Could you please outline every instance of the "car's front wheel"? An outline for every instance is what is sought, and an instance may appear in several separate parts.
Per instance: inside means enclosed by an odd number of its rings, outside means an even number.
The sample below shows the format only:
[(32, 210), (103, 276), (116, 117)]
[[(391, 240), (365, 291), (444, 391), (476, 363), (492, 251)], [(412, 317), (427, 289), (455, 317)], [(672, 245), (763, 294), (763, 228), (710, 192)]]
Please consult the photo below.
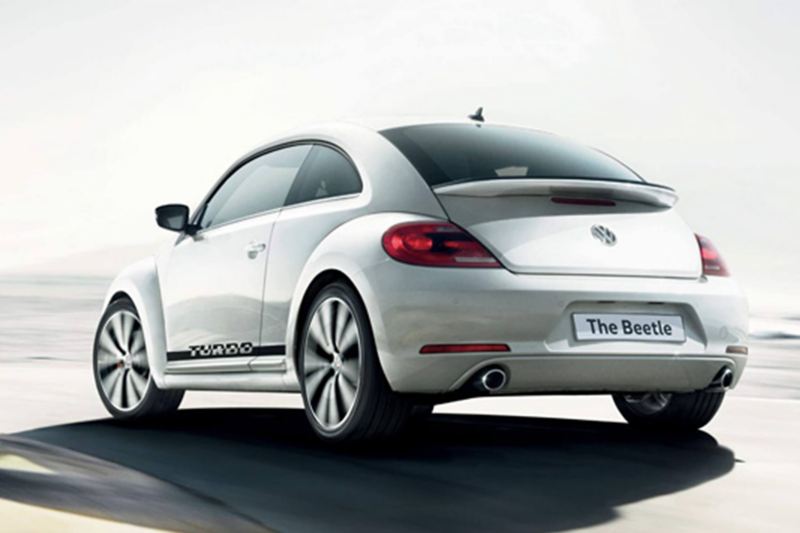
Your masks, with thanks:
[(405, 425), (414, 406), (410, 401), (392, 391), (381, 368), (366, 310), (355, 290), (346, 283), (336, 282), (324, 288), (313, 300), (305, 319), (298, 356), (298, 373), (306, 414), (316, 434), (325, 440), (338, 442), (370, 440), (395, 434)]
[(615, 394), (613, 398), (617, 408), (624, 418), (632, 425), (652, 429), (694, 430), (705, 426), (714, 416), (722, 403), (725, 392), (716, 392), (697, 391), (689, 393), (672, 393), (656, 392), (640, 394)]
[(123, 298), (112, 302), (103, 314), (95, 337), (93, 361), (93, 370), (95, 383), (103, 404), (112, 416), (119, 419), (135, 419), (164, 414), (177, 410), (183, 396), (183, 390), (158, 390), (150, 372), (144, 335), (139, 315), (132, 301)]

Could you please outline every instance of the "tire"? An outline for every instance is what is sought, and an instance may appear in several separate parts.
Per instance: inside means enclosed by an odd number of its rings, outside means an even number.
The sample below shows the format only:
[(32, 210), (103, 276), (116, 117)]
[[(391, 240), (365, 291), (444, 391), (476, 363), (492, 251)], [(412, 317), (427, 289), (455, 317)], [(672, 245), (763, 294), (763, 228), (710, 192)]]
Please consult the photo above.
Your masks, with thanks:
[(433, 403), (415, 403), (413, 407), (410, 415), (413, 420), (418, 421), (423, 421), (430, 417), (432, 414), (434, 407)]
[(694, 430), (701, 428), (711, 421), (721, 405), (724, 398), (725, 392), (710, 392), (698, 391), (689, 393), (649, 393), (637, 395), (623, 394), (614, 394), (613, 398), (617, 408), (624, 418), (632, 425), (649, 429)]
[(181, 390), (158, 390), (150, 372), (146, 348), (139, 314), (130, 299), (122, 298), (111, 303), (102, 316), (95, 336), (93, 354), (93, 372), (96, 388), (106, 409), (115, 419), (126, 420), (137, 420), (167, 414), (177, 410), (185, 392)]
[(393, 436), (402, 430), (409, 418), (413, 405), (410, 401), (392, 391), (381, 369), (366, 309), (356, 291), (346, 283), (335, 282), (322, 289), (314, 299), (305, 316), (298, 356), (298, 374), (306, 415), (316, 435), (325, 441), (343, 443), (375, 440)]

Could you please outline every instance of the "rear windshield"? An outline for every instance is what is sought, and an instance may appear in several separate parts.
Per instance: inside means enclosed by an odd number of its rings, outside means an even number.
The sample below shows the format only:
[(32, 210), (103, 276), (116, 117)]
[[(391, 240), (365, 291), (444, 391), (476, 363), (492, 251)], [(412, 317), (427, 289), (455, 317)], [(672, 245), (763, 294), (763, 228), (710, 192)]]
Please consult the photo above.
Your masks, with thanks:
[(430, 186), (478, 180), (526, 178), (573, 178), (636, 182), (644, 182), (639, 176), (626, 166), (602, 152), (562, 139), (552, 134), (519, 128), (474, 124), (436, 124), (403, 127), (384, 130), (379, 132), (398, 148), (413, 165)]

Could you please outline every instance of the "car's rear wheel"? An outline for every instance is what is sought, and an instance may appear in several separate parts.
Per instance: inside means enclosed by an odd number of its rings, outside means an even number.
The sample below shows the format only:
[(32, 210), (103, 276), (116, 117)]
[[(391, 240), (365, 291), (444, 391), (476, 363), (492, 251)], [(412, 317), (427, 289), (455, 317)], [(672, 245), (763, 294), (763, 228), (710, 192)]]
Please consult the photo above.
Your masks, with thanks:
[(411, 402), (391, 390), (381, 368), (366, 310), (355, 290), (345, 283), (337, 282), (323, 288), (313, 301), (306, 316), (299, 348), (298, 373), (306, 415), (316, 434), (324, 440), (340, 442), (369, 440), (389, 436), (399, 432), (408, 419), (413, 406)]
[(112, 302), (103, 314), (95, 337), (93, 361), (93, 370), (96, 387), (105, 407), (114, 418), (123, 419), (135, 419), (164, 414), (176, 411), (183, 397), (183, 391), (175, 390), (166, 391), (158, 389), (150, 372), (144, 335), (139, 314), (131, 301), (123, 298)]
[(709, 423), (718, 410), (724, 398), (724, 392), (712, 392), (699, 391), (688, 393), (673, 393), (655, 392), (640, 394), (615, 394), (613, 398), (618, 410), (627, 421), (633, 425), (651, 429), (667, 429), (690, 430), (698, 429)]

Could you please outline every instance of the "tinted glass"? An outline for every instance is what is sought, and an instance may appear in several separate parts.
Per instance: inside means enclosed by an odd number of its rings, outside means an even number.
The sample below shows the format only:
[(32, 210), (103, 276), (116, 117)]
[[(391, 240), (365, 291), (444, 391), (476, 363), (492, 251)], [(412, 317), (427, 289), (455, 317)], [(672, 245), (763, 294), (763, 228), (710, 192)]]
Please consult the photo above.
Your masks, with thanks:
[(336, 150), (322, 145), (315, 145), (311, 151), (299, 174), (296, 182), (287, 200), (287, 204), (294, 204), (319, 199), (357, 193), (362, 190), (362, 183), (354, 167), (346, 157)]
[(311, 149), (311, 145), (298, 145), (274, 151), (259, 157), (245, 164), (237, 170), (225, 181), (208, 202), (202, 217), (201, 226), (206, 228), (274, 209), (282, 206), (298, 170)]
[(560, 138), (551, 134), (518, 128), (467, 124), (439, 124), (404, 127), (386, 130), (380, 132), (397, 147), (431, 186), (449, 183), (474, 180), (522, 178), (583, 178), (642, 182), (641, 178), (628, 168), (611, 157), (600, 152)]

